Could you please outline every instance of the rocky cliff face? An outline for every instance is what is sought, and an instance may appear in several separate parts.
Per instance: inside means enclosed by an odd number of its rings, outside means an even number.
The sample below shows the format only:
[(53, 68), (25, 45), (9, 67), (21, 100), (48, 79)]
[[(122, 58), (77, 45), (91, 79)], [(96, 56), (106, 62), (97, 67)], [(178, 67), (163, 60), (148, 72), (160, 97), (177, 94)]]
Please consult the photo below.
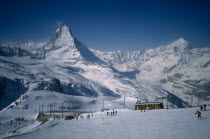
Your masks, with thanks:
[(13, 102), (18, 99), (21, 94), (25, 93), (28, 89), (23, 85), (22, 80), (18, 79), (12, 80), (4, 77), (0, 77), (0, 110), (7, 106), (12, 102)]

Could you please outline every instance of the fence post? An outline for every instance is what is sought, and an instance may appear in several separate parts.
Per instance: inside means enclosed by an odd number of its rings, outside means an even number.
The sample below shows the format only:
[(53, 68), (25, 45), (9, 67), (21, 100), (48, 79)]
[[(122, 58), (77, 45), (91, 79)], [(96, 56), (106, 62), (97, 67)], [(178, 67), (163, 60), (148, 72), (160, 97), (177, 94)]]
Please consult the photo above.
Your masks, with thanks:
[(167, 96), (167, 110), (168, 108), (168, 94)]
[(40, 112), (40, 102), (39, 104), (39, 114)]
[(43, 115), (43, 111), (44, 113), (43, 108), (44, 107), (42, 103), (42, 117)]
[(124, 98), (124, 110), (125, 108), (125, 96)]
[(179, 94), (177, 94), (177, 108), (179, 108)]
[(62, 104), (62, 119), (63, 117), (63, 102)]
[(103, 111), (104, 109), (104, 98), (103, 100)]

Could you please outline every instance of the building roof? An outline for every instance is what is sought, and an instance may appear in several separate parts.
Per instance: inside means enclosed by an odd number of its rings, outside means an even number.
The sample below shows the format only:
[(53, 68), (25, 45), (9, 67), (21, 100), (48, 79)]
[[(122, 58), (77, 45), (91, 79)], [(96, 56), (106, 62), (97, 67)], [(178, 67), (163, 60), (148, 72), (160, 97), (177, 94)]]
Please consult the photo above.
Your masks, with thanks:
[(136, 105), (142, 105), (155, 104), (161, 104), (163, 102), (142, 102), (142, 103), (138, 101), (137, 101)]

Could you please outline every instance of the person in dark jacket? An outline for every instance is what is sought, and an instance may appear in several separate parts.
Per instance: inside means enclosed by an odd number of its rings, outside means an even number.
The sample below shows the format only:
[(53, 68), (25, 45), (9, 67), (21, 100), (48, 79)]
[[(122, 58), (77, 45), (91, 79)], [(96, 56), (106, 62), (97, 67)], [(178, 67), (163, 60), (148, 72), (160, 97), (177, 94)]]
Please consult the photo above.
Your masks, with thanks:
[(206, 111), (206, 104), (204, 104), (204, 111)]
[(200, 111), (203, 111), (203, 106), (201, 105), (200, 107)]
[(197, 111), (198, 112), (194, 113), (198, 115), (198, 120), (199, 118), (202, 119), (201, 114), (201, 112), (197, 110)]

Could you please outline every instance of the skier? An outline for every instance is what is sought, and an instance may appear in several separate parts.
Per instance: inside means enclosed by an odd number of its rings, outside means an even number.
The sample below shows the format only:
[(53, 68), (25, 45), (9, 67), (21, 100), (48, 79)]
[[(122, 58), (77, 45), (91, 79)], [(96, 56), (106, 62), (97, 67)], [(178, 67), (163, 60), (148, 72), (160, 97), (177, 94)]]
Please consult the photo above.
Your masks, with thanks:
[(198, 120), (199, 118), (202, 119), (201, 114), (201, 112), (197, 110), (198, 111), (194, 114), (198, 114)]
[(83, 115), (82, 116), (81, 114), (80, 119), (83, 119)]
[(206, 111), (206, 104), (204, 104), (204, 111)]
[(102, 118), (102, 124), (104, 124), (104, 118)]
[(107, 116), (109, 116), (109, 112), (107, 112)]
[(203, 111), (203, 106), (201, 105), (200, 107), (200, 111)]

